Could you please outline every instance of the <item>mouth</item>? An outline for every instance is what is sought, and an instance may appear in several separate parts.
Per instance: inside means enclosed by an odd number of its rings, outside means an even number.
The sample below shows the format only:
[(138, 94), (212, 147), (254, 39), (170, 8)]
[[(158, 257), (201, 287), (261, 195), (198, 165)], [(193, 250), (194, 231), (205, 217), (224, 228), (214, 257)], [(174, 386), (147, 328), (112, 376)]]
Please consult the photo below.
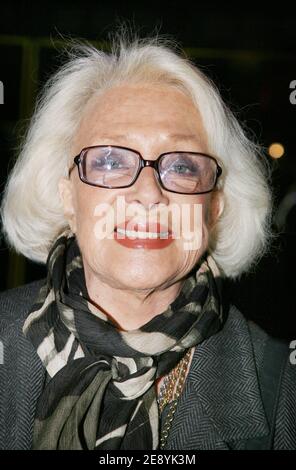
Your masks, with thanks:
[(144, 224), (139, 222), (125, 221), (125, 222), (116, 226), (114, 232), (119, 236), (123, 238), (138, 239), (167, 239), (171, 237), (172, 233), (170, 229), (156, 222)]

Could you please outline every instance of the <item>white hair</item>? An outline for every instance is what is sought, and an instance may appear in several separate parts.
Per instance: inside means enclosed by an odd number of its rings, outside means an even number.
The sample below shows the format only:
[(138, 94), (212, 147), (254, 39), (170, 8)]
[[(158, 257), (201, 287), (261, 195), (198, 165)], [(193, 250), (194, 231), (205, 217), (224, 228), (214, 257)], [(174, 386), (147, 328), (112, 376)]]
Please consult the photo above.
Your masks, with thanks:
[(68, 226), (58, 191), (58, 180), (67, 174), (71, 143), (80, 122), (85, 106), (92, 97), (108, 88), (127, 82), (146, 83), (161, 83), (177, 87), (188, 95), (199, 110), (209, 140), (209, 152), (218, 157), (223, 166), (223, 173), (218, 185), (224, 195), (224, 208), (209, 241), (209, 249), (224, 274), (234, 278), (250, 268), (266, 248), (270, 230), (271, 198), (268, 177), (268, 168), (261, 147), (249, 139), (234, 115), (224, 104), (216, 87), (192, 62), (165, 40), (156, 38), (127, 40), (120, 38), (113, 45), (109, 53), (99, 50), (90, 44), (73, 41), (68, 51), (68, 60), (48, 81), (37, 101), (35, 110), (17, 160), (6, 185), (1, 210), (3, 228), (8, 244), (18, 252), (32, 260), (45, 263), (52, 243)]

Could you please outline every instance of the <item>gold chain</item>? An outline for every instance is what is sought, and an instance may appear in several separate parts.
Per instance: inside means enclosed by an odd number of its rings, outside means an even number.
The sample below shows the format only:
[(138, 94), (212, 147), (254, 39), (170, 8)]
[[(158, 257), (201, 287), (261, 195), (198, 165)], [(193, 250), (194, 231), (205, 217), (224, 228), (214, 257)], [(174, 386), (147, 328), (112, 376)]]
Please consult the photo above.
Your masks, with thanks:
[(179, 397), (183, 389), (187, 373), (188, 365), (189, 364), (192, 351), (192, 349), (189, 349), (180, 361), (170, 373), (165, 377), (159, 393), (158, 402), (160, 413), (161, 413), (166, 405), (170, 402), (170, 407), (161, 433), (160, 440), (160, 449), (164, 448), (172, 423), (175, 413)]

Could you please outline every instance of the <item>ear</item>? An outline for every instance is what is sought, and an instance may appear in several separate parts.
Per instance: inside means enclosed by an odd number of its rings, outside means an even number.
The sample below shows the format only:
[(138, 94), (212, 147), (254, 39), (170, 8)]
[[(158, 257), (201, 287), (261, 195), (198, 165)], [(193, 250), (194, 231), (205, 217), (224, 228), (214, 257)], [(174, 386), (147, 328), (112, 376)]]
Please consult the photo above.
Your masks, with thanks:
[(65, 217), (67, 220), (71, 230), (74, 233), (76, 233), (76, 226), (77, 228), (76, 220), (76, 216), (74, 204), (74, 193), (72, 183), (70, 179), (63, 177), (59, 180), (58, 187), (59, 193), (62, 203)]
[(224, 198), (222, 192), (218, 190), (211, 192), (211, 195), (210, 211), (208, 223), (210, 230), (214, 227), (222, 213), (224, 208)]

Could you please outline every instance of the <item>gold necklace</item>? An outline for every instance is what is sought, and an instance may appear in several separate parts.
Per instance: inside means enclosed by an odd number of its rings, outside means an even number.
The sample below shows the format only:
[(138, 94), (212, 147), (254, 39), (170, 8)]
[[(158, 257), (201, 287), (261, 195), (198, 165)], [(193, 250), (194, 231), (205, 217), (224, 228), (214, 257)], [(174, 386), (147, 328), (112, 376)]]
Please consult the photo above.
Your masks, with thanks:
[(183, 389), (187, 373), (188, 366), (191, 358), (192, 349), (191, 347), (171, 372), (165, 377), (159, 393), (158, 400), (159, 409), (161, 413), (166, 405), (170, 402), (170, 407), (161, 433), (160, 440), (160, 449), (163, 449), (167, 440), (168, 436), (174, 417), (179, 397)]

